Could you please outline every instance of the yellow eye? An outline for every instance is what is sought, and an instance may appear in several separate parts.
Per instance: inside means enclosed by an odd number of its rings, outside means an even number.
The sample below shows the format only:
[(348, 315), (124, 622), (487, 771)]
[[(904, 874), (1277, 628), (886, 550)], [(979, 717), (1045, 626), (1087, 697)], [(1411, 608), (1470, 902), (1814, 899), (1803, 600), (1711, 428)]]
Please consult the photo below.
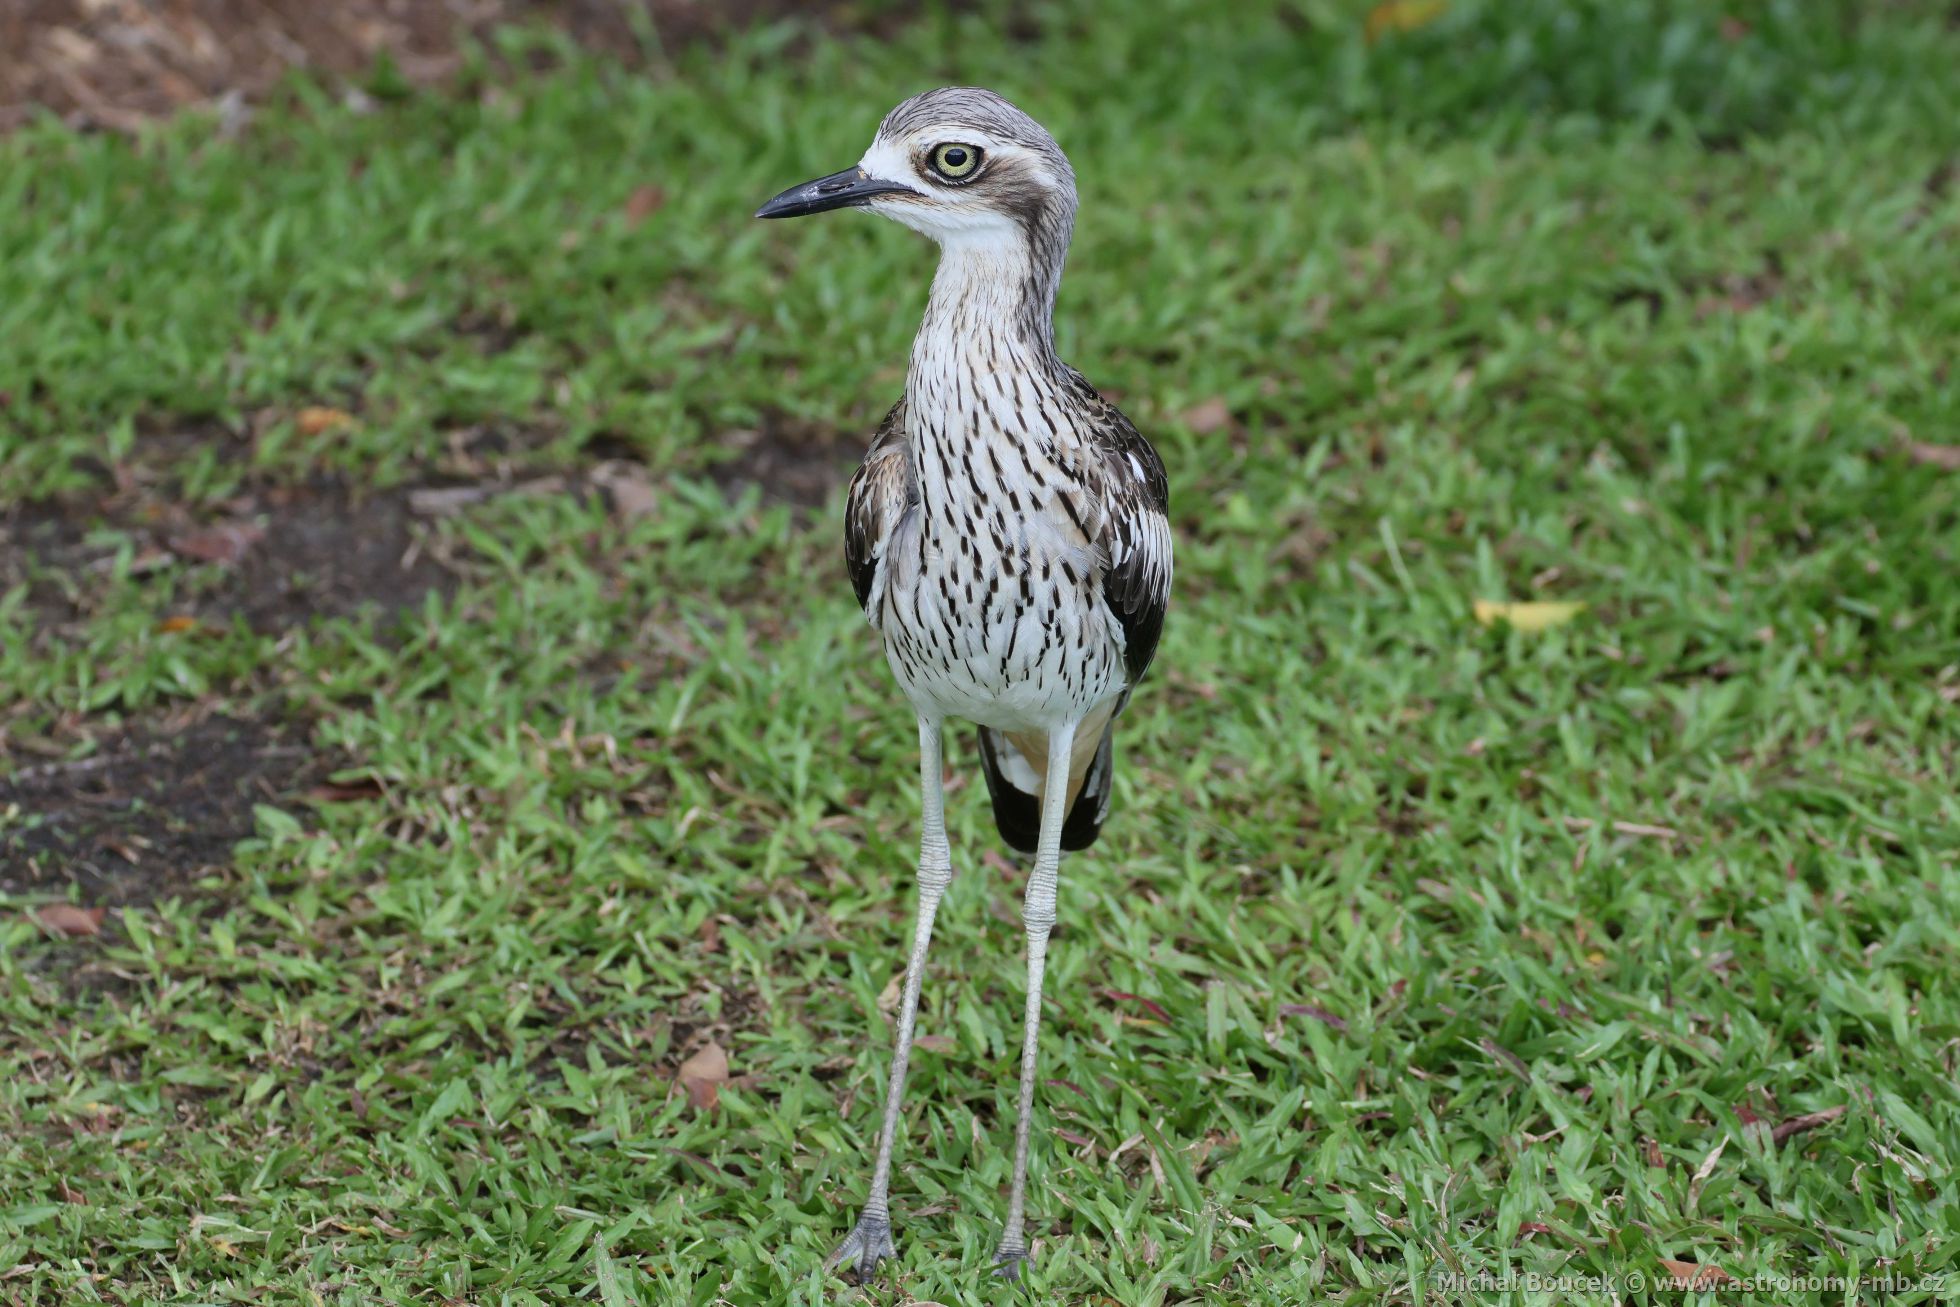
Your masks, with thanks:
[(936, 146), (931, 153), (930, 160), (933, 170), (945, 178), (952, 180), (963, 179), (972, 175), (981, 161), (982, 153), (978, 147), (959, 143), (947, 143)]

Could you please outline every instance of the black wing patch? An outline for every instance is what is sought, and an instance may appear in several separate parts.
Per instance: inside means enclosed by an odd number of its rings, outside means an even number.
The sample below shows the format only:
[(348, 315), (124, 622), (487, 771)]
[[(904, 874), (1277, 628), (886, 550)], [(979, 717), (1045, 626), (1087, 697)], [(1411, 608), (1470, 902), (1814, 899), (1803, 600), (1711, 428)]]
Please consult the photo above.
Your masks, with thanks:
[(901, 429), (905, 399), (899, 400), (882, 421), (865, 458), (851, 481), (847, 500), (845, 526), (845, 553), (847, 568), (859, 605), (873, 621), (882, 595), (881, 578), (885, 542), (906, 510), (919, 500), (909, 448)]
[(1153, 446), (1115, 406), (1104, 399), (1078, 374), (1072, 374), (1082, 404), (1097, 415), (1089, 441), (1105, 513), (1096, 540), (1108, 561), (1103, 580), (1104, 597), (1125, 636), (1124, 664), (1129, 685), (1138, 683), (1151, 661), (1162, 631), (1171, 588), (1172, 550), (1168, 519), (1168, 482), (1164, 466)]

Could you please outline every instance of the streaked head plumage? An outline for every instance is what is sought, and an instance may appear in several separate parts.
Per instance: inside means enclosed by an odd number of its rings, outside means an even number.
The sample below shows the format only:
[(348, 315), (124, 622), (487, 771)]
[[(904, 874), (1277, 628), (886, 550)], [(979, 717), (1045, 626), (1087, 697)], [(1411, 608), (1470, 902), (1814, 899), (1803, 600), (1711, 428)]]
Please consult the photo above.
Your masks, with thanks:
[(1066, 245), (1076, 206), (1075, 178), (1069, 161), (1048, 130), (998, 93), (979, 88), (947, 86), (903, 100), (886, 115), (857, 167), (785, 192), (761, 211), (761, 216), (792, 216), (840, 207), (867, 207), (945, 243), (1008, 241)]

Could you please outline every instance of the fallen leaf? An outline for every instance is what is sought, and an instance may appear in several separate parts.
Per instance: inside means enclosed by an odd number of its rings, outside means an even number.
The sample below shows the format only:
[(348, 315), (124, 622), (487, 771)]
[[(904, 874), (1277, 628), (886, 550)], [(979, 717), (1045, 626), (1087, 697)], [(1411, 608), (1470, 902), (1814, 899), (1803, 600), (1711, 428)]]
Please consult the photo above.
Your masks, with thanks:
[(612, 460), (599, 464), (590, 475), (590, 480), (604, 492), (613, 515), (623, 521), (630, 522), (649, 515), (658, 507), (658, 497), (644, 466), (621, 460)]
[(704, 919), (699, 935), (704, 951), (710, 953), (718, 951), (720, 946), (720, 927), (719, 922), (715, 917), (711, 916)]
[(1473, 602), (1473, 616), (1480, 625), (1491, 626), (1501, 621), (1521, 632), (1537, 632), (1568, 623), (1585, 609), (1586, 605), (1580, 602), (1505, 602), (1478, 600)]
[(1279, 1010), (1280, 1016), (1305, 1016), (1343, 1032), (1347, 1031), (1348, 1025), (1346, 1020), (1314, 1005), (1294, 1003), (1287, 1003), (1280, 1006)]
[(1522, 1222), (1519, 1227), (1520, 1236), (1527, 1235), (1543, 1234), (1550, 1235), (1555, 1233), (1552, 1227), (1546, 1224), (1537, 1222)]
[(564, 478), (557, 476), (545, 476), (514, 484), (494, 482), (446, 487), (427, 487), (412, 491), (409, 497), (409, 505), (412, 512), (420, 516), (441, 517), (453, 516), (467, 506), (500, 495), (533, 496), (562, 493), (565, 487)]
[(35, 910), (33, 916), (45, 930), (57, 937), (66, 938), (89, 937), (98, 935), (107, 910), (101, 907), (87, 908), (65, 903), (46, 904)]
[(83, 1193), (73, 1189), (64, 1178), (57, 1180), (57, 1193), (63, 1202), (73, 1205), (87, 1205), (87, 1199)]
[(953, 1038), (942, 1035), (924, 1035), (915, 1037), (913, 1043), (914, 1049), (921, 1049), (941, 1055), (950, 1054), (956, 1050), (957, 1044)]
[(1665, 1165), (1664, 1156), (1656, 1140), (1650, 1137), (1644, 1141), (1644, 1148), (1647, 1165), (1662, 1169)]
[(1180, 415), (1179, 421), (1197, 435), (1215, 434), (1228, 428), (1231, 421), (1231, 410), (1223, 397), (1213, 396), (1193, 406)]
[(347, 781), (328, 781), (315, 785), (305, 792), (303, 798), (316, 803), (335, 803), (361, 801), (381, 797), (385, 792), (382, 782), (372, 776), (361, 776)]
[(637, 229), (645, 220), (664, 206), (666, 197), (663, 189), (657, 185), (642, 184), (632, 191), (622, 209), (624, 224), (628, 230)]
[(335, 429), (354, 425), (354, 419), (351, 414), (333, 407), (311, 406), (300, 409), (295, 416), (295, 427), (302, 436), (315, 437)]
[(1705, 1183), (1713, 1173), (1717, 1163), (1730, 1139), (1725, 1135), (1706, 1156), (1691, 1178), (1687, 1198), (1687, 1210), (1692, 1213), (1698, 1204), (1700, 1193)]
[(174, 615), (164, 619), (157, 624), (156, 631), (160, 634), (176, 634), (195, 630), (198, 625), (197, 618), (185, 615)]
[(1105, 990), (1102, 995), (1110, 1000), (1136, 1003), (1152, 1014), (1156, 1020), (1168, 1024), (1172, 1021), (1170, 1015), (1161, 1005), (1150, 999), (1134, 994), (1121, 991)]
[(1960, 471), (1960, 445), (1948, 445), (1914, 442), (1907, 445), (1908, 458), (1913, 462), (1932, 466), (1948, 471)]
[(1497, 1058), (1522, 1079), (1531, 1080), (1530, 1066), (1516, 1053), (1500, 1045), (1491, 1037), (1485, 1037), (1479, 1040), (1479, 1047), (1489, 1054)]
[(265, 528), (247, 521), (216, 524), (171, 537), (167, 542), (171, 551), (181, 557), (229, 566), (241, 562), (253, 546), (265, 537)]
[(905, 978), (904, 972), (900, 972), (894, 975), (882, 989), (876, 1001), (879, 1011), (888, 1016), (895, 1014), (901, 1003)]
[(1429, 24), (1448, 11), (1447, 0), (1384, 0), (1369, 11), (1364, 22), (1364, 38), (1372, 44), (1391, 31), (1414, 31)]
[(1775, 1126), (1771, 1133), (1772, 1141), (1780, 1144), (1796, 1134), (1811, 1130), (1835, 1120), (1844, 1115), (1847, 1109), (1843, 1104), (1790, 1119)]
[(1659, 1261), (1672, 1277), (1671, 1287), (1678, 1289), (1702, 1290), (1711, 1288), (1735, 1278), (1718, 1266), (1693, 1263), (1663, 1258)]
[(676, 1074), (676, 1082), (687, 1094), (690, 1104), (699, 1111), (711, 1111), (717, 1106), (719, 1089), (730, 1080), (729, 1066), (725, 1052), (716, 1044), (711, 1041), (682, 1063)]
[(487, 499), (494, 491), (494, 487), (487, 485), (461, 485), (449, 487), (427, 487), (410, 491), (409, 500), (410, 511), (419, 516), (432, 517), (453, 516), (466, 506)]

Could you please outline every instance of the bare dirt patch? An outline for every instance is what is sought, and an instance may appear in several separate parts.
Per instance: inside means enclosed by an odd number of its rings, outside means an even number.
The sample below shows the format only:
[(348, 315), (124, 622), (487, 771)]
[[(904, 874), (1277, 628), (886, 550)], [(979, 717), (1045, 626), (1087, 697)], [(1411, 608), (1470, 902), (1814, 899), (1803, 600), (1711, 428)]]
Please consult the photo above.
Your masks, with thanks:
[(422, 547), (407, 491), (356, 493), (343, 483), (323, 479), (300, 486), (274, 486), (240, 497), (212, 512), (197, 514), (166, 500), (115, 493), (92, 502), (38, 503), (0, 520), (0, 590), (26, 583), (35, 613), (56, 626), (91, 613), (123, 550), (129, 551), (131, 571), (140, 576), (180, 575), (182, 612), (158, 613), (160, 621), (182, 616), (227, 625), (238, 615), (260, 630), (303, 624), (312, 617), (349, 615), (370, 604), (386, 612), (413, 607), (430, 591), (450, 592), (455, 577)]
[(331, 0), (12, 0), (0, 4), (0, 131), (21, 124), (39, 107), (77, 125), (129, 131), (148, 119), (192, 106), (216, 104), (229, 114), (263, 98), (295, 68), (337, 79), (367, 76), (385, 59), (398, 79), (417, 86), (446, 81), (463, 67), (465, 47), (503, 25), (522, 23), (553, 26), (584, 47), (638, 66), (653, 63), (676, 45), (791, 15), (841, 30), (883, 31), (904, 21), (922, 6), (902, 3), (866, 4), (859, 0)]
[(307, 747), (304, 730), (277, 722), (219, 715), (198, 709), (154, 718), (101, 735), (82, 756), (20, 767), (0, 780), (0, 894), (25, 895), (66, 891), (72, 884), (84, 905), (116, 907), (162, 898), (231, 863), (233, 846), (253, 833), (255, 804), (279, 805), (325, 776), (332, 766)]
[(709, 467), (709, 476), (732, 500), (754, 486), (764, 504), (820, 509), (836, 491), (848, 483), (869, 442), (869, 432), (850, 436), (822, 425), (777, 415), (753, 429), (731, 431), (722, 436), (721, 449), (734, 456)]

